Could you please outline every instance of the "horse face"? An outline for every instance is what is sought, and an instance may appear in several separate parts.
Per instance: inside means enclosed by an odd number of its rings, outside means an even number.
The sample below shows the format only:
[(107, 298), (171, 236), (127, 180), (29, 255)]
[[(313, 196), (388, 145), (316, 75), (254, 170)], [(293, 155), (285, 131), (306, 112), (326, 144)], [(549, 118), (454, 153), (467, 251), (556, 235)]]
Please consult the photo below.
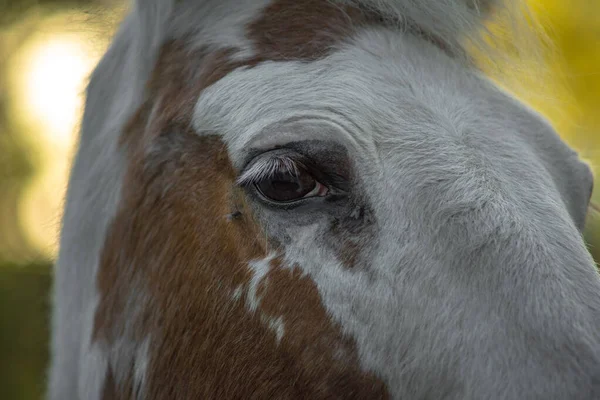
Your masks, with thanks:
[(600, 280), (580, 235), (592, 186), (591, 172), (540, 117), (484, 78), (462, 58), (458, 34), (479, 23), (479, 10), (489, 8), (491, 1), (406, 2), (402, 1), (281, 2), (245, 1), (227, 7), (209, 2), (139, 2), (91, 79), (79, 150), (69, 188), (58, 268), (51, 391), (55, 399), (139, 396), (145, 398), (401, 398), (430, 399), (597, 398), (600, 357)]

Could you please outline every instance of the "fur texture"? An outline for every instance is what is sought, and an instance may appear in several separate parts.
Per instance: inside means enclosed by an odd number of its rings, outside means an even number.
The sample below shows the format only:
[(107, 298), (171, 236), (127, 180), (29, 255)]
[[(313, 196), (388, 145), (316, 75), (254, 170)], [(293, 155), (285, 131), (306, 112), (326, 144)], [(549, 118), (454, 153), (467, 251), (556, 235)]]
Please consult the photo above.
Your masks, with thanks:
[[(581, 237), (592, 184), (589, 169), (541, 117), (486, 80), (464, 57), (467, 42), (476, 42), (488, 12), (514, 9), (493, 0), (288, 1), (138, 0), (91, 78), (79, 146), (68, 191), (55, 284), (50, 399), (149, 398), (309, 398), (510, 399), (600, 398), (600, 277)], [(265, 174), (279, 161), (271, 159), (239, 175), (253, 155), (280, 147), (289, 148), (313, 159), (323, 177), (318, 181), (340, 189), (336, 199), (314, 198), (290, 209), (270, 206), (237, 185)]]

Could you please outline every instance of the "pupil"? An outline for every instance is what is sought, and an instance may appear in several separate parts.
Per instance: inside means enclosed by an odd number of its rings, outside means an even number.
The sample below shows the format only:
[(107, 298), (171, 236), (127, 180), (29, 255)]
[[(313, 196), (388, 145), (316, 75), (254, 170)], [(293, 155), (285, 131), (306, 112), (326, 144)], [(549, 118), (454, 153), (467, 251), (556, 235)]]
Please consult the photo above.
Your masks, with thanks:
[(316, 185), (316, 182), (311, 175), (304, 171), (299, 171), (298, 176), (286, 173), (277, 174), (271, 178), (260, 182), (257, 186), (260, 192), (266, 197), (272, 200), (282, 202), (296, 200), (301, 198), (312, 191)]
[(272, 181), (271, 184), (274, 190), (283, 191), (297, 192), (301, 190), (301, 188), (298, 183), (294, 182), (290, 182), (278, 180), (276, 181)]

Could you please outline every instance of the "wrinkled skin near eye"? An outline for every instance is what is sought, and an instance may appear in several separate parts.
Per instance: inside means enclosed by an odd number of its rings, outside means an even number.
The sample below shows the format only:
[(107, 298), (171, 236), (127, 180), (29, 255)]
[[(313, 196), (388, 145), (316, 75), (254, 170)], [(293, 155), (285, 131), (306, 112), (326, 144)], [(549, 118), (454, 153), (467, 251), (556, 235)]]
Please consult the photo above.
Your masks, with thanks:
[(327, 194), (327, 188), (319, 182), (307, 171), (301, 168), (297, 168), (296, 172), (290, 172), (278, 171), (271, 176), (254, 183), (259, 193), (267, 199), (274, 202), (290, 202), (305, 198), (323, 196)]

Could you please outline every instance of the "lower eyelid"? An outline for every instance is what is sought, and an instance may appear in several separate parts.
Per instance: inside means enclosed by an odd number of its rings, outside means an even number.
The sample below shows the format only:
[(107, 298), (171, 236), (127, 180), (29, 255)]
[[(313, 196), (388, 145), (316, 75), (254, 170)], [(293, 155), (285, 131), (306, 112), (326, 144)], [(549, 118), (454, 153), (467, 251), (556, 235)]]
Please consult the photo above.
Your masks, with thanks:
[(315, 188), (305, 195), (303, 198), (316, 197), (323, 197), (327, 195), (329, 191), (329, 189), (324, 185), (317, 181), (315, 181), (316, 183)]

